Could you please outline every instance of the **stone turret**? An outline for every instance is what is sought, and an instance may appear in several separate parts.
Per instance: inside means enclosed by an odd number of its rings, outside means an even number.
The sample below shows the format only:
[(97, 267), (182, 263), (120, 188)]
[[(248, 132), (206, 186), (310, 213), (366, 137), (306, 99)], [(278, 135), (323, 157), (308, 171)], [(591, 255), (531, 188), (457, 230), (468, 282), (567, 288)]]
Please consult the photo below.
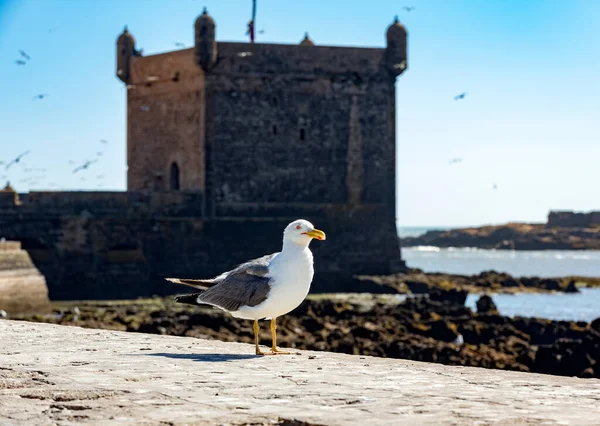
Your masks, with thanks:
[(19, 199), (18, 194), (15, 190), (10, 184), (10, 182), (7, 182), (6, 186), (0, 190), (0, 205), (17, 205), (21, 203)]
[(217, 45), (215, 37), (216, 32), (215, 30), (216, 26), (214, 21), (205, 8), (202, 14), (197, 19), (195, 23), (195, 51), (196, 61), (205, 71), (209, 71), (217, 62)]
[(315, 44), (310, 38), (308, 34), (309, 33), (305, 33), (305, 37), (304, 38), (300, 43), (301, 46), (315, 46)]
[(117, 40), (117, 77), (127, 84), (129, 82), (130, 74), (130, 65), (131, 57), (136, 55), (135, 44), (135, 39), (128, 31), (126, 26)]
[(386, 42), (385, 65), (390, 72), (396, 77), (406, 70), (407, 66), (407, 33), (405, 28), (396, 17), (393, 23), (388, 28), (386, 35)]

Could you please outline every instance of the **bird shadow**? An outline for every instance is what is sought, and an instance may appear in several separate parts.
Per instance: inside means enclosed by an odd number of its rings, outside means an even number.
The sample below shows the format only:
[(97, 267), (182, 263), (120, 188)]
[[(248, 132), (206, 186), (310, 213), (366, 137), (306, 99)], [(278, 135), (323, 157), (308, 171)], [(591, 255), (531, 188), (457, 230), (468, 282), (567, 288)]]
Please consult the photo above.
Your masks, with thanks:
[(199, 362), (227, 362), (241, 360), (258, 359), (263, 357), (259, 355), (243, 354), (221, 354), (217, 353), (195, 354), (166, 353), (149, 353), (145, 356), (155, 356), (168, 358), (173, 359), (187, 359)]

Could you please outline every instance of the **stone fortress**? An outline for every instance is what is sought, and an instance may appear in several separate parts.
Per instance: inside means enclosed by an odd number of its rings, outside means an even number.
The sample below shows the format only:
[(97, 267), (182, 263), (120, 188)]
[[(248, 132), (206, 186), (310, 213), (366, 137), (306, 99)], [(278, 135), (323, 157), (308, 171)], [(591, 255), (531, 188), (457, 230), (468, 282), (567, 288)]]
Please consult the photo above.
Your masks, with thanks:
[(35, 192), (19, 195), (9, 188), (0, 193), (0, 237), (20, 242), (47, 280), (51, 299), (102, 299), (171, 294), (182, 290), (162, 279), (167, 276), (212, 276), (250, 258), (280, 250), (283, 227), (292, 220), (305, 217), (329, 235), (326, 242), (312, 245), (317, 269), (312, 291), (352, 290), (352, 274), (390, 274), (404, 269), (395, 224), (395, 97), (395, 80), (407, 67), (407, 33), (397, 19), (387, 30), (385, 48), (318, 46), (306, 36), (299, 45), (228, 42), (216, 41), (216, 23), (205, 10), (195, 22), (195, 47), (143, 57), (127, 28), (117, 39), (116, 74), (127, 87), (127, 192)]

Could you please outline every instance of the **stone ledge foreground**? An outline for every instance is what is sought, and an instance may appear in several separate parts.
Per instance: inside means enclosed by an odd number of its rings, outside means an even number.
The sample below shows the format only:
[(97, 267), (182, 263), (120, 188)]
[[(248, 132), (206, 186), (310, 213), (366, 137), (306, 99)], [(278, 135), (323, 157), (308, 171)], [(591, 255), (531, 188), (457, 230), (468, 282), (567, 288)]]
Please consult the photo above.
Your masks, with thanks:
[(91, 424), (222, 424), (275, 424), (281, 419), (294, 419), (324, 425), (378, 424), (598, 424), (600, 420), (600, 381), (461, 367), (321, 352), (302, 351), (301, 355), (269, 357), (254, 357), (251, 345), (177, 337), (130, 333), (11, 321), (0, 321), (0, 425), (33, 425), (86, 423)]

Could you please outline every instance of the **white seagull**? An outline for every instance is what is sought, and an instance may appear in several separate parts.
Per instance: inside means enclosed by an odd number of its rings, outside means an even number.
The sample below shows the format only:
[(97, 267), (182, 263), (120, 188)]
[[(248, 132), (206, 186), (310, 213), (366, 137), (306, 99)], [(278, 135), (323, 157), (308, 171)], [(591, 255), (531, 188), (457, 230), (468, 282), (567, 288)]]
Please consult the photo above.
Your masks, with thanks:
[[(279, 354), (290, 354), (279, 350), (276, 345), (276, 318), (291, 311), (301, 304), (308, 294), (314, 273), (313, 256), (308, 246), (312, 239), (325, 240), (325, 233), (317, 229), (308, 221), (301, 219), (289, 224), (284, 230), (282, 251), (243, 263), (231, 271), (225, 272), (212, 279), (193, 279), (165, 278), (170, 282), (191, 286), (204, 292), (175, 297), (176, 302), (198, 305), (206, 304), (217, 307), (230, 313), (234, 317), (254, 320), (253, 328), (254, 329), (256, 355)], [(271, 319), (272, 346), (270, 353), (263, 353), (259, 347), (259, 319)]]

